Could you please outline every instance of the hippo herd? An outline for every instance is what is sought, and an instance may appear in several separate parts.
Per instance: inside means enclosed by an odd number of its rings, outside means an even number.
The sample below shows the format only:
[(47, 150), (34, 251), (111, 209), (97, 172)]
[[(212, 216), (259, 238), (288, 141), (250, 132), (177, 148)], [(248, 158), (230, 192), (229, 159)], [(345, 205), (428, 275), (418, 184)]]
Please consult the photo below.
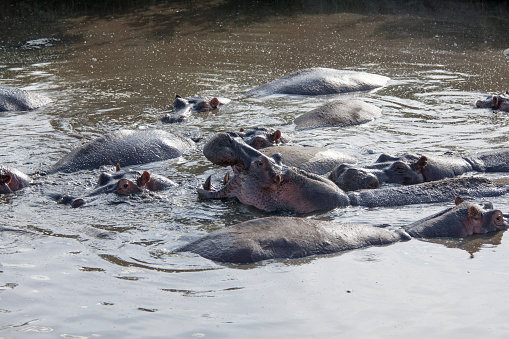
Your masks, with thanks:
[[(240, 202), (266, 212), (290, 212), (298, 215), (292, 217), (275, 215), (245, 222), (218, 230), (177, 249), (175, 253), (192, 252), (214, 261), (232, 263), (246, 263), (272, 259), (288, 259), (384, 245), (413, 238), (458, 237), (503, 230), (508, 227), (503, 214), (489, 203), (478, 205), (462, 199), (498, 196), (509, 193), (509, 180), (460, 176), (470, 172), (509, 172), (509, 151), (504, 150), (461, 157), (445, 156), (430, 156), (422, 154), (381, 155), (375, 163), (359, 166), (351, 155), (323, 148), (288, 145), (290, 138), (279, 130), (257, 126), (252, 129), (217, 133), (203, 144), (203, 154), (212, 164), (232, 168), (219, 189), (214, 188), (210, 177), (196, 190), (200, 200), (236, 198)], [(85, 197), (53, 196), (55, 201), (78, 208), (101, 194), (112, 193), (126, 195), (169, 189), (178, 184), (165, 177), (143, 171), (124, 170), (124, 167), (177, 158), (198, 145), (194, 141), (180, 134), (150, 128), (134, 130), (118, 130), (99, 137), (76, 148), (47, 170), (47, 174), (97, 169), (105, 165), (117, 166), (115, 173), (101, 173), (95, 189)], [(385, 86), (391, 81), (387, 77), (368, 73), (310, 67), (246, 92), (245, 97), (279, 94), (298, 95), (322, 95), (372, 90)], [(368, 225), (324, 221), (303, 217), (309, 214), (348, 206), (384, 207), (454, 201), (455, 206), (403, 228), (394, 230)], [(351, 125), (365, 122), (382, 115), (378, 107), (356, 100), (352, 101), (334, 100), (295, 119), (296, 129)], [(167, 114), (161, 120), (168, 123), (183, 122), (195, 112), (216, 110), (229, 100), (215, 98), (177, 97), (174, 102), (175, 114)], [(19, 89), (0, 88), (0, 111), (20, 111), (36, 109), (52, 101), (40, 95)], [(30, 177), (14, 168), (0, 165), (0, 193), (9, 194), (28, 186), (32, 181)], [(477, 101), (476, 106), (509, 111), (509, 93)]]

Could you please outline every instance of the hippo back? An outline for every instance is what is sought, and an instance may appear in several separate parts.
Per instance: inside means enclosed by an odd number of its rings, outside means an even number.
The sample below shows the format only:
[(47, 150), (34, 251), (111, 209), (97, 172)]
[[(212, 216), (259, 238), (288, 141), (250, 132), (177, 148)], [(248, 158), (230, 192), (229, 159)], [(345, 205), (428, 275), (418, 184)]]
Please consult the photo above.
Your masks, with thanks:
[(145, 130), (121, 130), (113, 132), (95, 139), (77, 148), (72, 151), (59, 161), (50, 169), (49, 173), (60, 172), (71, 172), (88, 169), (95, 169), (105, 165), (113, 165), (120, 164), (122, 167), (131, 165), (148, 163), (158, 161), (166, 160), (178, 157), (194, 145), (193, 141), (183, 136), (165, 131), (153, 129)]
[(323, 95), (336, 94), (355, 91), (367, 91), (387, 85), (389, 78), (384, 76), (362, 72), (315, 67), (297, 71), (282, 78), (260, 86), (245, 93), (246, 96), (265, 96), (277, 94), (304, 95)]
[(39, 94), (24, 90), (15, 88), (5, 87), (0, 87), (0, 112), (5, 111), (26, 111), (35, 109), (45, 105), (52, 101), (48, 98)]

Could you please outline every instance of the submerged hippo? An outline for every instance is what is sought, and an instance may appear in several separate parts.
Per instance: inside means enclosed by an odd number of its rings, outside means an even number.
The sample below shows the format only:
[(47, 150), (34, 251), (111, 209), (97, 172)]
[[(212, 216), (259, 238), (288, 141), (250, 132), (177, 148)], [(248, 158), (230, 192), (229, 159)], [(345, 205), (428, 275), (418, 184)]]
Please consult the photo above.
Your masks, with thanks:
[(384, 76), (362, 72), (315, 67), (297, 71), (282, 78), (263, 85), (246, 92), (244, 96), (254, 96), (258, 97), (279, 94), (302, 95), (326, 95), (357, 91), (366, 91), (382, 87), (387, 85), (390, 79)]
[(211, 260), (230, 263), (250, 263), (270, 259), (291, 259), (317, 255), (334, 253), (373, 246), (379, 246), (391, 244), (400, 241), (410, 240), (410, 236), (401, 230), (393, 231), (369, 225), (340, 223), (293, 217), (266, 217), (245, 222), (215, 231), (201, 238), (178, 249), (178, 252), (192, 252)]
[(506, 91), (505, 93), (501, 95), (497, 95), (489, 96), (485, 99), (483, 100), (478, 100), (476, 103), (476, 107), (481, 108), (491, 108), (494, 110), (509, 112), (509, 91)]
[(294, 121), (297, 130), (321, 127), (343, 127), (365, 123), (371, 121), (375, 118), (381, 116), (381, 109), (373, 105), (360, 100), (346, 100), (342, 99), (329, 102), (298, 117)]
[(281, 159), (277, 154), (270, 157), (262, 155), (250, 162), (250, 166), (246, 169), (237, 166), (233, 166), (234, 176), (220, 191), (209, 191), (208, 187), (198, 188), (198, 194), (201, 199), (237, 198), (240, 202), (268, 212), (281, 210), (299, 213), (307, 213), (324, 210), (329, 210), (341, 206), (349, 206), (349, 200), (345, 193), (332, 182), (326, 178), (291, 167), (286, 166), (281, 163)]
[(474, 234), (482, 234), (507, 229), (508, 226), (504, 219), (503, 213), (499, 210), (494, 210), (492, 203), (485, 203), (483, 207), (473, 203), (465, 201), (458, 196), (455, 200), (455, 206), (416, 222), (405, 228), (412, 237), (421, 238), (450, 237), (463, 237)]
[(281, 132), (280, 130), (276, 130), (272, 128), (260, 127), (256, 127), (251, 129), (246, 130), (242, 129), (238, 132), (225, 132), (234, 137), (239, 137), (243, 139), (248, 145), (256, 149), (260, 149), (264, 148), (288, 143), (289, 137)]
[(199, 97), (192, 97), (182, 98), (180, 95), (176, 95), (173, 105), (175, 112), (174, 114), (166, 114), (161, 120), (162, 122), (169, 123), (179, 122), (183, 121), (188, 117), (194, 112), (203, 112), (212, 111), (218, 109), (223, 103), (219, 101), (219, 99), (215, 97), (211, 98)]
[(374, 189), (379, 187), (379, 182), (378, 177), (368, 170), (353, 167), (347, 164), (343, 164), (336, 167), (326, 176), (340, 188), (345, 191), (353, 191), (363, 189)]
[(120, 164), (122, 167), (131, 165), (148, 163), (176, 158), (194, 146), (194, 142), (190, 139), (178, 134), (155, 129), (142, 129), (138, 130), (118, 130), (97, 138), (75, 149), (65, 156), (52, 167), (50, 168), (49, 173), (62, 172), (68, 173), (88, 169), (95, 169), (105, 165), (111, 165)]
[(37, 93), (16, 88), (6, 87), (0, 87), (0, 112), (7, 111), (26, 111), (33, 110), (48, 104), (52, 101), (44, 96)]
[(120, 166), (117, 166), (117, 172), (111, 174), (104, 172), (99, 175), (99, 178), (95, 189), (84, 198), (79, 198), (67, 196), (54, 195), (53, 197), (57, 202), (66, 204), (69, 203), (74, 208), (82, 206), (86, 203), (85, 199), (87, 198), (94, 197), (104, 194), (113, 193), (120, 195), (128, 195), (152, 191), (162, 191), (177, 186), (177, 184), (171, 180), (163, 176), (155, 174), (151, 174), (145, 170), (142, 174), (136, 171), (120, 171)]
[(21, 189), (29, 185), (33, 181), (30, 177), (24, 173), (16, 169), (5, 166), (0, 166), (0, 194), (8, 194)]

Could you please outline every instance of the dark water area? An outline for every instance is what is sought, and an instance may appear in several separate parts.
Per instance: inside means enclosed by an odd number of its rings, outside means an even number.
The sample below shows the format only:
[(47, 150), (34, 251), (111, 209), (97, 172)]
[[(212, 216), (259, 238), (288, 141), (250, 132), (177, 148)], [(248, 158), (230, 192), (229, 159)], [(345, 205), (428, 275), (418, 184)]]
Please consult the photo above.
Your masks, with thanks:
[[(473, 107), (477, 99), (509, 90), (509, 59), (502, 52), (509, 47), (507, 2), (490, 1), (272, 2), (231, 1), (113, 2), (101, 7), (99, 1), (31, 2), (5, 1), (0, 6), (0, 85), (36, 91), (50, 97), (54, 103), (31, 112), (12, 112), (1, 114), (0, 164), (12, 166), (34, 176), (34, 184), (13, 194), (0, 196), (0, 310), (0, 338), (112, 338), (234, 338), (245, 337), (452, 338), (506, 337), (509, 290), (507, 285), (509, 245), (504, 232), (453, 240), (411, 241), (388, 246), (295, 260), (276, 260), (250, 265), (223, 265), (186, 253), (172, 253), (176, 248), (214, 230), (269, 214), (233, 201), (199, 201), (196, 190), (210, 174), (217, 184), (227, 170), (208, 163), (201, 150), (205, 141), (217, 132), (260, 126), (273, 127), (291, 135), (294, 145), (326, 147), (351, 154), (362, 164), (374, 161), (381, 153), (423, 152), (432, 155), (447, 153), (462, 155), (508, 147), (509, 115)], [(92, 138), (123, 128), (160, 128), (201, 140), (181, 158), (131, 167), (164, 175), (180, 184), (170, 191), (127, 197), (104, 195), (77, 209), (55, 203), (52, 194), (82, 196), (92, 191), (101, 170), (39, 175), (75, 147)], [(280, 96), (241, 98), (245, 91), (298, 70), (315, 66), (368, 72), (391, 77), (390, 85), (376, 91), (317, 97)], [(338, 97), (360, 99), (382, 108), (382, 116), (364, 125), (296, 131), (292, 121), (299, 115)], [(444, 209), (453, 202), (388, 208), (349, 207), (313, 214), (309, 218), (400, 227)], [(217, 112), (195, 114), (181, 124), (164, 124), (159, 119), (170, 110), (175, 94), (217, 96), (232, 100)], [(508, 196), (490, 199), (504, 214), (509, 211)], [(503, 172), (488, 177), (504, 177)]]

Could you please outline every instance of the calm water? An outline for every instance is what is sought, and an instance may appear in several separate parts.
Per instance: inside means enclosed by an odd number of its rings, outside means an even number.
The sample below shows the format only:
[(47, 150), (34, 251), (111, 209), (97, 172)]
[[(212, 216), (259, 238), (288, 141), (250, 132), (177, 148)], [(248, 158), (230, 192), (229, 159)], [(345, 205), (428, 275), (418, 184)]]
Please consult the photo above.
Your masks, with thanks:
[[(40, 91), (55, 100), (51, 105), (32, 112), (10, 113), (1, 116), (0, 163), (31, 173), (45, 169), (86, 140), (120, 128), (156, 127), (206, 139), (217, 132), (264, 125), (278, 128), (291, 135), (294, 144), (320, 146), (348, 152), (363, 162), (373, 162), (381, 153), (416, 152), (465, 154), (506, 147), (509, 131), (509, 115), (472, 107), (478, 98), (509, 89), (509, 60), (501, 52), (509, 46), (506, 16), (480, 12), (468, 5), (446, 5), (438, 11), (425, 7), (409, 12), (387, 11), (328, 12), (324, 14), (282, 13), (227, 9), (199, 2), (191, 12), (185, 5), (159, 5), (125, 14), (68, 18), (64, 34), (57, 27), (19, 33), (32, 44), (5, 43), (0, 49), (0, 84)], [(390, 246), (299, 260), (280, 260), (245, 266), (221, 265), (190, 254), (171, 254), (173, 249), (212, 230), (267, 215), (233, 201), (198, 201), (195, 190), (211, 173), (217, 182), (226, 171), (210, 164), (201, 154), (202, 141), (183, 158), (135, 167), (168, 176), (181, 185), (171, 192), (127, 198), (114, 196), (103, 197), (77, 209), (55, 204), (48, 195), (55, 193), (83, 195), (92, 190), (100, 170), (38, 177), (33, 185), (15, 194), (0, 196), (1, 224), (13, 230), (0, 233), (0, 338), (196, 338), (287, 338), (333, 337), (358, 338), (500, 338), (509, 335), (507, 320), (509, 309), (509, 244), (504, 233), (455, 241), (411, 241)], [(367, 71), (392, 77), (391, 85), (375, 92), (341, 96), (360, 98), (383, 109), (383, 116), (363, 126), (294, 131), (293, 118), (336, 97), (279, 97), (239, 99), (244, 91), (297, 70), (314, 66)], [(400, 227), (443, 209), (449, 203), (391, 208), (342, 208), (310, 217)], [(183, 96), (210, 95), (233, 99), (216, 114), (199, 113), (180, 125), (164, 125), (158, 119), (170, 109), (175, 92)], [(497, 208), (509, 213), (509, 196), (492, 199)]]

